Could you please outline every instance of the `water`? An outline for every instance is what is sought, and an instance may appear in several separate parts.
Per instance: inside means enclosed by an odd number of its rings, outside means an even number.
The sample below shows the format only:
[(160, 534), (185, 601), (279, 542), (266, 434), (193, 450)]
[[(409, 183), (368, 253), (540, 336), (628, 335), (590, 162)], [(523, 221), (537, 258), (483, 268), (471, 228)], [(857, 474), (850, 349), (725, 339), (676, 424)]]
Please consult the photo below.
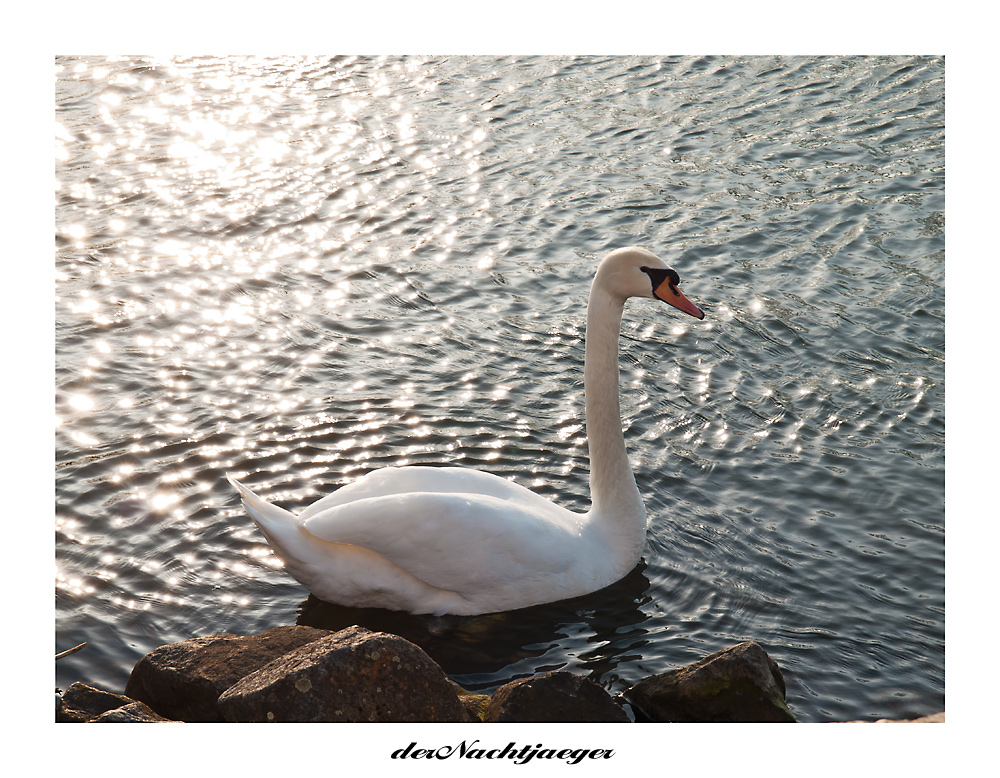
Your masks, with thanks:
[[(62, 57), (56, 60), (56, 650), (87, 641), (87, 649), (57, 663), (58, 686), (78, 680), (120, 691), (137, 658), (160, 644), (218, 632), (248, 633), (295, 622), (334, 627), (357, 621), (416, 639), (464, 685), (484, 690), (529, 673), (562, 668), (590, 676), (612, 691), (748, 638), (758, 640), (785, 671), (789, 704), (802, 722), (909, 717), (944, 709), (944, 63), (936, 58), (202, 58), (172, 59)], [(643, 564), (621, 583), (579, 600), (474, 619), (429, 619), (337, 608), (316, 601), (284, 572), (240, 507), (224, 475), (234, 473), (293, 510), (374, 468), (392, 464), (463, 464), (511, 477), (576, 510), (589, 505), (582, 381), (582, 337), (589, 280), (601, 255), (623, 245), (644, 245), (672, 264), (707, 317), (702, 323), (642, 300), (628, 304), (622, 338), (622, 411), (628, 446), (651, 520)]]

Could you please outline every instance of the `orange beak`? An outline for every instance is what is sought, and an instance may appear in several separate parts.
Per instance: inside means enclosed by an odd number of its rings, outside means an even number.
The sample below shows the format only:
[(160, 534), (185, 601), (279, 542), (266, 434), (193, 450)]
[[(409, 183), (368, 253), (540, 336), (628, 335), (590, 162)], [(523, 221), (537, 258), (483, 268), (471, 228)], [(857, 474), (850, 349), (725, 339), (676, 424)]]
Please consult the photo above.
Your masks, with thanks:
[(671, 305), (679, 310), (692, 316), (698, 319), (703, 319), (705, 315), (703, 311), (686, 297), (677, 287), (671, 283), (669, 279), (665, 279), (664, 281), (654, 288), (653, 293), (655, 297)]

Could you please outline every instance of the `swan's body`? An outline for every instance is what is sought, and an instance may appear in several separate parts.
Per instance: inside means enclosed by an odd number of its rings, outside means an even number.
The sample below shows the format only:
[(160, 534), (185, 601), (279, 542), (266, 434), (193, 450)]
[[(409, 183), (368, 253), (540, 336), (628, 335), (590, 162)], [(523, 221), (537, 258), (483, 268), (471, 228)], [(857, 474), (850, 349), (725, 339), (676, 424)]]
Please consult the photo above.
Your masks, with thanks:
[(646, 515), (626, 453), (619, 410), (618, 342), (624, 302), (630, 296), (657, 297), (700, 319), (704, 314), (677, 289), (678, 275), (645, 249), (622, 249), (609, 254), (598, 267), (588, 306), (585, 363), (586, 420), (591, 463), (592, 508), (585, 515), (571, 512), (506, 479), (480, 471), (456, 467), (391, 467), (374, 471), (312, 504), (297, 516), (267, 502), (233, 479), (248, 512), (290, 574), (320, 599), (349, 606), (376, 607), (420, 613), (467, 615), (509, 610), (586, 594), (618, 581), (638, 563), (645, 540)]

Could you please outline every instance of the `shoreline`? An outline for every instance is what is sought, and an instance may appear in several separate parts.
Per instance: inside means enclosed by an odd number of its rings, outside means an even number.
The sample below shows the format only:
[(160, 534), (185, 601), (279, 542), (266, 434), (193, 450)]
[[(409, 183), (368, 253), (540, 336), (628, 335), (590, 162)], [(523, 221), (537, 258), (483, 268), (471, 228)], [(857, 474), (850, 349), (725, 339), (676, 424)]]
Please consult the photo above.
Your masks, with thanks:
[[(77, 680), (61, 693), (57, 688), (56, 721), (86, 723), (141, 722), (415, 722), (491, 723), (512, 722), (666, 723), (673, 722), (797, 722), (785, 699), (785, 683), (779, 666), (755, 640), (746, 641), (708, 655), (693, 664), (651, 676), (614, 696), (593, 680), (567, 671), (552, 671), (510, 681), (487, 695), (466, 690), (453, 681), (420, 647), (399, 636), (355, 626), (335, 631), (303, 626), (276, 627), (255, 635), (215, 634), (164, 645), (145, 655), (133, 668), (123, 693), (102, 690)], [(828, 723), (945, 723), (944, 710), (911, 719), (854, 720)], [(57, 660), (86, 648), (84, 643), (57, 654)]]

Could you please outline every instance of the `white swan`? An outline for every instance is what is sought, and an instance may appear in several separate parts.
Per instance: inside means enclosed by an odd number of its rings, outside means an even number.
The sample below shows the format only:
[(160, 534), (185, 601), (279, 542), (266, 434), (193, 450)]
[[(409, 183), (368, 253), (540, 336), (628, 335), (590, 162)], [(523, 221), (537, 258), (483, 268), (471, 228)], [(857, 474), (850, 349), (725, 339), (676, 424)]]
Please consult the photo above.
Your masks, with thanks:
[(655, 297), (701, 320), (705, 314), (678, 290), (679, 276), (646, 249), (628, 248), (612, 252), (599, 264), (588, 303), (584, 377), (592, 507), (585, 515), (571, 512), (502, 477), (460, 467), (390, 467), (374, 471), (310, 505), (297, 516), (262, 499), (231, 477), (245, 508), (289, 573), (316, 596), (329, 602), (356, 607), (375, 607), (419, 613), (470, 615), (509, 610), (586, 594), (618, 581), (638, 563), (645, 540), (646, 515), (626, 453), (620, 415), (618, 345), (624, 303), (628, 297)]

